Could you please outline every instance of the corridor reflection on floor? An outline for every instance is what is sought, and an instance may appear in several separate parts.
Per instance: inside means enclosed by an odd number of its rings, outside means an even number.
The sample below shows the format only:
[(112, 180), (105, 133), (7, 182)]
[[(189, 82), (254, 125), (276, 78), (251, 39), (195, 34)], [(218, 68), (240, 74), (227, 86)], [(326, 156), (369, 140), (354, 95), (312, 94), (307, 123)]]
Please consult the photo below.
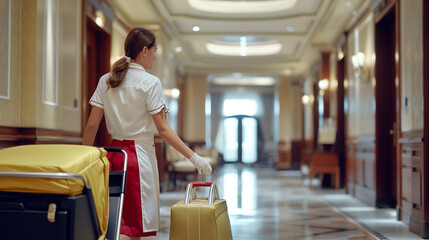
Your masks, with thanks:
[[(231, 223), (232, 232), (234, 240), (257, 240), (262, 239), (266, 240), (287, 239), (349, 239), (353, 240), (368, 239), (422, 239), (416, 235), (408, 231), (408, 227), (401, 222), (395, 220), (395, 213), (393, 209), (382, 210), (369, 207), (339, 190), (323, 190), (317, 187), (312, 190), (307, 189), (308, 181), (301, 182), (300, 173), (296, 171), (278, 171), (274, 169), (245, 166), (233, 164), (228, 164), (214, 171), (212, 178), (218, 185), (221, 198), (226, 199)], [(155, 240), (169, 240), (170, 216), (170, 209), (173, 204), (184, 197), (186, 183), (174, 191), (165, 192), (161, 193), (161, 228)], [(205, 195), (203, 191), (198, 195)]]

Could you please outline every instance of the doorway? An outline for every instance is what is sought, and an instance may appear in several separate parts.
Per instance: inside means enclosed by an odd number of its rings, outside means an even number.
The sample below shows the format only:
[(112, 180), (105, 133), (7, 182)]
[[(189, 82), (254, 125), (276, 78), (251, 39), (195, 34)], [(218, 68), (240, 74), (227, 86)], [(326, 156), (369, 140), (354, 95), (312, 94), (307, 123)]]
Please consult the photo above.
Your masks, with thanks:
[[(85, 35), (86, 42), (84, 42), (84, 46), (85, 50), (83, 59), (84, 63), (83, 67), (84, 71), (84, 75), (82, 79), (82, 107), (83, 111), (82, 122), (82, 133), (85, 128), (87, 120), (91, 111), (91, 107), (88, 103), (97, 86), (99, 80), (102, 75), (110, 71), (110, 60), (111, 38), (110, 34), (109, 34), (101, 28), (89, 17), (85, 17), (84, 26), (86, 30)], [(94, 141), (94, 146), (106, 146), (110, 145), (111, 139), (106, 127), (104, 116), (101, 121), (99, 129)]]
[(261, 139), (258, 136), (258, 120), (255, 116), (240, 115), (231, 116), (225, 117), (223, 121), (224, 127), (225, 137), (224, 156), (224, 161), (228, 163), (243, 163), (250, 164), (258, 162), (258, 139)]
[(263, 150), (262, 148), (264, 143), (262, 129), (260, 125), (259, 118), (263, 113), (262, 102), (259, 94), (254, 92), (244, 92), (238, 93), (225, 94), (222, 105), (222, 117), (216, 140), (218, 148), (222, 150), (224, 163), (239, 163), (250, 164), (257, 163)]
[(395, 59), (396, 41), (396, 11), (396, 7), (392, 7), (375, 25), (375, 52), (376, 56), (375, 71), (376, 85), (375, 90), (376, 108), (376, 127), (375, 131), (376, 145), (376, 200), (376, 207), (387, 207), (392, 208), (396, 206), (397, 196), (397, 179), (396, 172), (397, 168), (396, 155), (397, 128), (396, 117), (396, 104), (397, 100), (395, 83), (396, 77), (396, 63)]

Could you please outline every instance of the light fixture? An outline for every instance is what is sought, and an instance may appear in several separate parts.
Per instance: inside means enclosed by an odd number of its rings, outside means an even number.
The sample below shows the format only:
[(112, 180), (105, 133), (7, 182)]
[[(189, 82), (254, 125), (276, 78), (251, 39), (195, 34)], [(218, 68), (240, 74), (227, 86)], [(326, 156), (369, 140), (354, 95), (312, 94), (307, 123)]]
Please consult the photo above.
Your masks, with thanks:
[(239, 75), (235, 76), (234, 75), (230, 76), (219, 76), (214, 78), (213, 77), (212, 84), (217, 85), (224, 85), (243, 86), (271, 86), (275, 85), (276, 81), (273, 77), (263, 76), (253, 76)]
[(191, 29), (195, 32), (196, 32), (200, 31), (200, 27), (199, 26), (195, 26)]
[(354, 69), (362, 69), (364, 67), (365, 61), (365, 54), (363, 52), (360, 52), (356, 53), (356, 54), (352, 56), (352, 64)]
[(100, 11), (96, 11), (95, 16), (95, 22), (100, 28), (104, 28), (105, 21), (105, 17), (103, 13)]
[(234, 1), (228, 0), (188, 0), (189, 5), (193, 8), (197, 10), (208, 12), (222, 13), (243, 14), (261, 13), (278, 12), (284, 11), (290, 9), (295, 6), (297, 0), (269, 0), (261, 1), (263, 0), (255, 1), (242, 1), (238, 0)]
[(341, 47), (340, 46), (337, 50), (337, 60), (339, 61), (343, 59), (344, 57), (344, 53)]
[(182, 52), (183, 48), (182, 50), (182, 47), (179, 46), (175, 48), (175, 52), (179, 53)]
[(294, 32), (295, 30), (295, 28), (291, 26), (286, 27), (286, 30), (289, 32)]
[(306, 105), (308, 105), (310, 102), (310, 97), (308, 95), (304, 94), (301, 99), (303, 104)]
[(326, 90), (328, 89), (329, 85), (329, 80), (325, 78), (326, 79), (323, 79), (319, 80), (318, 84), (319, 90), (320, 88), (319, 94), (323, 96)]
[(289, 67), (288, 67), (284, 69), (283, 72), (284, 75), (288, 76), (292, 75), (292, 71), (293, 72), (291, 68)]
[(172, 97), (177, 99), (180, 95), (180, 90), (176, 88), (172, 88), (174, 89), (171, 89), (171, 93)]
[(365, 54), (362, 52), (358, 52), (351, 57), (352, 66), (355, 74), (356, 79), (361, 79), (365, 81), (363, 82), (369, 82), (370, 76), (370, 71), (366, 64)]
[(164, 90), (164, 94), (166, 97), (170, 97), (175, 99), (179, 98), (180, 94), (180, 90), (176, 88), (171, 88), (173, 89), (166, 89)]
[(318, 83), (319, 89), (324, 90), (328, 89), (329, 84), (329, 80), (325, 78), (325, 79), (318, 80), (320, 81)]
[(207, 49), (210, 53), (218, 55), (235, 56), (261, 56), (272, 55), (276, 54), (281, 51), (282, 45), (278, 42), (263, 44), (251, 44), (247, 42), (241, 41), (240, 40), (240, 44), (233, 45), (229, 44), (224, 44), (209, 42), (205, 45)]

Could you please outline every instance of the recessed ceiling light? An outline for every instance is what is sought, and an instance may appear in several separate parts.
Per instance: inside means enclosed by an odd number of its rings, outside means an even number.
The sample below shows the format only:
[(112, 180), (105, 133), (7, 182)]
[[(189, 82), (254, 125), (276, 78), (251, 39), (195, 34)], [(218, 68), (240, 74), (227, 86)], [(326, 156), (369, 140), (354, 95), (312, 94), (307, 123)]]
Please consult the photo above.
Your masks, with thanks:
[(295, 28), (291, 26), (289, 26), (285, 29), (289, 32), (294, 32), (295, 30)]
[(200, 31), (200, 27), (199, 26), (195, 26), (191, 29), (195, 32), (196, 32)]
[(297, 0), (258, 0), (248, 1), (214, 0), (188, 0), (189, 5), (195, 9), (208, 12), (225, 13), (245, 14), (246, 13), (259, 13), (278, 12), (287, 10), (295, 6)]
[(283, 72), (286, 76), (290, 76), (292, 73), (292, 69), (290, 68), (285, 68)]
[(182, 50), (182, 47), (179, 46), (175, 48), (175, 52), (178, 52), (176, 53), (182, 52), (183, 48)]
[(218, 43), (208, 42), (206, 45), (207, 50), (212, 54), (230, 56), (261, 56), (272, 55), (276, 54), (280, 51), (282, 47), (281, 43), (277, 42), (268, 43), (264, 44), (252, 45), (249, 44), (243, 45), (242, 44), (238, 45), (222, 44)]
[(232, 76), (218, 76), (220, 77), (215, 77), (212, 82), (212, 84), (219, 85), (246, 85), (267, 86), (273, 86), (276, 82), (275, 78), (271, 77), (259, 76), (261, 77), (255, 76), (242, 76), (238, 77)]

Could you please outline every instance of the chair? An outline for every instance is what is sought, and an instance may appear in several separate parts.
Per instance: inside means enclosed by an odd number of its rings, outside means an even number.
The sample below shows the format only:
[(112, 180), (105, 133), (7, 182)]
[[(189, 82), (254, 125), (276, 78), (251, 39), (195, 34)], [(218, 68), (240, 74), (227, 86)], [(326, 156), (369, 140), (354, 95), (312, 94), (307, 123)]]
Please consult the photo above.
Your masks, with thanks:
[(172, 181), (173, 182), (173, 186), (176, 187), (176, 182), (178, 177), (184, 178), (189, 175), (192, 175), (196, 179), (198, 175), (197, 168), (185, 157), (175, 149), (171, 146), (167, 144), (166, 147), (166, 159), (168, 163), (168, 182)]
[(216, 166), (217, 166), (219, 157), (219, 155), (218, 151), (214, 148), (207, 148), (203, 146), (196, 146), (195, 148), (194, 146), (194, 151), (199, 155), (208, 159), (210, 164), (213, 170)]
[[(320, 152), (316, 153), (313, 153), (311, 157), (310, 163), (309, 176), (309, 185), (310, 189), (312, 186), (311, 182), (316, 174), (329, 174), (334, 175), (331, 179), (331, 185), (335, 184), (335, 188), (339, 190), (340, 184), (340, 170), (339, 165), (338, 154), (330, 152)], [(335, 182), (333, 181), (335, 176)]]

